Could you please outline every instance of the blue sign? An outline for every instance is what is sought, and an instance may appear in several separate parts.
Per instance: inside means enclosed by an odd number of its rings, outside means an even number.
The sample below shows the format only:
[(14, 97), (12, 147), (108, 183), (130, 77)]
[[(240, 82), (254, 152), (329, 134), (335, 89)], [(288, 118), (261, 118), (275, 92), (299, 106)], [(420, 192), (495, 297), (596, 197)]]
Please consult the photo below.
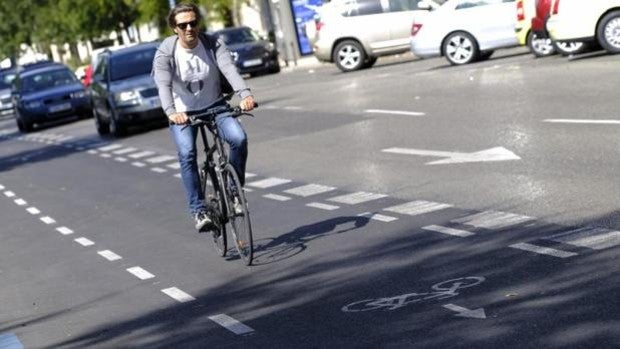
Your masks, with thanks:
[(307, 55), (312, 53), (312, 48), (308, 39), (305, 33), (305, 24), (310, 21), (314, 22), (315, 17), (317, 13), (315, 9), (319, 7), (323, 4), (323, 0), (290, 0), (294, 18), (300, 52), (301, 55)]

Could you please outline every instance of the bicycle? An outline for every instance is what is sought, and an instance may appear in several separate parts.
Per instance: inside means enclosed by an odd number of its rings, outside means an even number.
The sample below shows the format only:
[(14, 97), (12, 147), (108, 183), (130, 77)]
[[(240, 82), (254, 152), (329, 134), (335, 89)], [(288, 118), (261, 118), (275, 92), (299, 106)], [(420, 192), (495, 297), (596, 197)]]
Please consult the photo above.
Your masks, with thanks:
[(472, 276), (455, 279), (447, 280), (436, 284), (431, 287), (434, 291), (422, 293), (410, 293), (397, 296), (373, 299), (368, 299), (351, 303), (341, 308), (342, 312), (354, 312), (369, 311), (384, 308), (384, 310), (395, 310), (410, 304), (433, 299), (444, 299), (453, 297), (460, 294), (455, 291), (459, 289), (471, 287), (481, 283), (486, 279), (483, 277)]
[[(215, 120), (218, 115), (229, 114), (233, 117), (239, 117), (245, 115), (254, 116), (245, 112), (239, 107), (231, 107), (227, 102), (225, 105), (210, 107), (200, 110), (185, 113), (189, 118), (188, 126), (197, 126), (204, 146), (205, 159), (199, 169), (201, 188), (212, 220), (216, 228), (210, 232), (216, 250), (221, 257), (225, 257), (227, 253), (227, 231), (226, 224), (230, 224), (232, 237), (240, 257), (247, 266), (251, 265), (254, 251), (252, 231), (247, 201), (237, 173), (228, 160), (228, 153), (219, 134)], [(230, 100), (232, 93), (221, 98), (211, 105), (219, 104), (223, 100)], [(207, 135), (207, 130), (211, 135), (212, 141), (210, 145)], [(240, 211), (236, 213), (235, 202)]]

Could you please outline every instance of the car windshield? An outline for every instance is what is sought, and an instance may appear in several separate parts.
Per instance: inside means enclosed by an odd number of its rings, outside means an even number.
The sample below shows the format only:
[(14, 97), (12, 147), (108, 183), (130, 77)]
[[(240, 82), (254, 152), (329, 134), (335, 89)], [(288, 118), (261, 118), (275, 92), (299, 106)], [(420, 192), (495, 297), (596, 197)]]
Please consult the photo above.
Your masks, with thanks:
[(141, 51), (135, 51), (125, 54), (111, 56), (110, 65), (110, 77), (111, 81), (115, 81), (125, 79), (136, 76), (148, 74), (151, 72), (153, 59), (156, 52), (156, 47)]
[(11, 87), (12, 82), (14, 79), (16, 75), (17, 74), (12, 73), (9, 73), (5, 74), (0, 74), (0, 89), (6, 89)]
[(255, 42), (259, 40), (259, 38), (257, 34), (250, 30), (244, 30), (235, 30), (231, 31), (221, 32), (220, 35), (223, 39), (226, 45)]
[(30, 92), (42, 90), (57, 86), (69, 85), (77, 82), (77, 78), (67, 69), (56, 69), (58, 70), (45, 71), (28, 75), (21, 79), (21, 92)]

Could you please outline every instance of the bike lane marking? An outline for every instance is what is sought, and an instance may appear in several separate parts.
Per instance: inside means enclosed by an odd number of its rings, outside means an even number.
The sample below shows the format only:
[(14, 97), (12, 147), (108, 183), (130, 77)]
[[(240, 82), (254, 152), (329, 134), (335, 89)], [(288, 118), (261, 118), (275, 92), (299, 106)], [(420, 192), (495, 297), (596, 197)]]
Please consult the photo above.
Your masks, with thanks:
[(136, 267), (127, 268), (126, 270), (130, 273), (142, 280), (150, 279), (155, 277), (156, 276), (146, 270), (138, 266), (134, 266)]
[(76, 238), (74, 241), (81, 245), (85, 247), (91, 246), (95, 244), (94, 242), (85, 237), (79, 237), (81, 238)]
[(179, 302), (183, 303), (196, 300), (195, 299), (195, 298), (183, 291), (176, 287), (172, 287), (164, 289), (160, 291)]
[(391, 222), (399, 219), (396, 217), (389, 216), (371, 212), (365, 212), (357, 215), (357, 216), (361, 217), (365, 217), (370, 219), (379, 221), (384, 222)]
[(246, 334), (254, 332), (254, 330), (248, 326), (229, 316), (225, 314), (219, 314), (217, 315), (209, 316), (209, 319), (219, 324), (228, 330), (238, 335)]
[(333, 187), (317, 184), (309, 184), (290, 189), (283, 191), (286, 193), (295, 195), (303, 197), (306, 197), (319, 194), (328, 192), (337, 189)]
[(461, 237), (465, 237), (475, 235), (473, 232), (446, 227), (442, 226), (434, 225), (430, 225), (428, 226), (422, 227), (423, 230), (434, 231), (432, 232), (437, 232), (449, 235)]
[(104, 250), (102, 251), (98, 251), (97, 253), (109, 261), (114, 261), (122, 259), (123, 258), (119, 255), (109, 250)]
[(269, 188), (291, 182), (291, 180), (287, 179), (278, 178), (274, 177), (264, 179), (246, 184), (249, 186), (255, 187), (263, 189)]
[(424, 214), (441, 210), (452, 207), (452, 205), (443, 203), (439, 203), (422, 200), (417, 200), (410, 202), (390, 207), (383, 209), (386, 211), (398, 213), (412, 216)]
[(329, 201), (345, 204), (353, 205), (367, 202), (387, 197), (387, 195), (360, 191), (361, 192), (357, 192), (338, 196), (327, 199)]
[(340, 208), (339, 206), (326, 204), (317, 202), (314, 202), (306, 204), (306, 206), (330, 211), (333, 210)]
[(508, 246), (509, 247), (535, 253), (557, 257), (562, 258), (566, 258), (578, 255), (577, 253), (564, 251), (546, 247), (539, 246), (528, 243), (519, 243)]

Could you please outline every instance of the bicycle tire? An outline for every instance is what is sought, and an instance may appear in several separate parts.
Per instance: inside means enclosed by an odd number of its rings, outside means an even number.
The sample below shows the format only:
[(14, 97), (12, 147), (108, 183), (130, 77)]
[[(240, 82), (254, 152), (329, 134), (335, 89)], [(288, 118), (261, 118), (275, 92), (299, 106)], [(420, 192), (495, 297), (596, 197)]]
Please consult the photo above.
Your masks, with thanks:
[[(219, 256), (225, 257), (227, 253), (227, 239), (226, 222), (222, 220), (224, 210), (225, 208), (223, 195), (217, 180), (204, 169), (201, 169), (200, 174), (201, 186), (206, 205), (210, 205), (212, 212), (216, 212), (211, 217), (214, 221), (217, 231), (210, 231), (210, 239), (212, 242), (215, 249)], [(211, 181), (211, 185), (207, 185), (207, 178)]]
[[(222, 171), (225, 183), (228, 212), (227, 211), (228, 220), (232, 228), (231, 232), (233, 236), (235, 245), (240, 257), (247, 266), (251, 265), (253, 258), (253, 249), (254, 251), (251, 223), (246, 199), (236, 171), (231, 164), (227, 164)], [(234, 197), (238, 198), (241, 208), (242, 213), (236, 213), (234, 207)], [(234, 187), (238, 189), (233, 193), (231, 189)]]

